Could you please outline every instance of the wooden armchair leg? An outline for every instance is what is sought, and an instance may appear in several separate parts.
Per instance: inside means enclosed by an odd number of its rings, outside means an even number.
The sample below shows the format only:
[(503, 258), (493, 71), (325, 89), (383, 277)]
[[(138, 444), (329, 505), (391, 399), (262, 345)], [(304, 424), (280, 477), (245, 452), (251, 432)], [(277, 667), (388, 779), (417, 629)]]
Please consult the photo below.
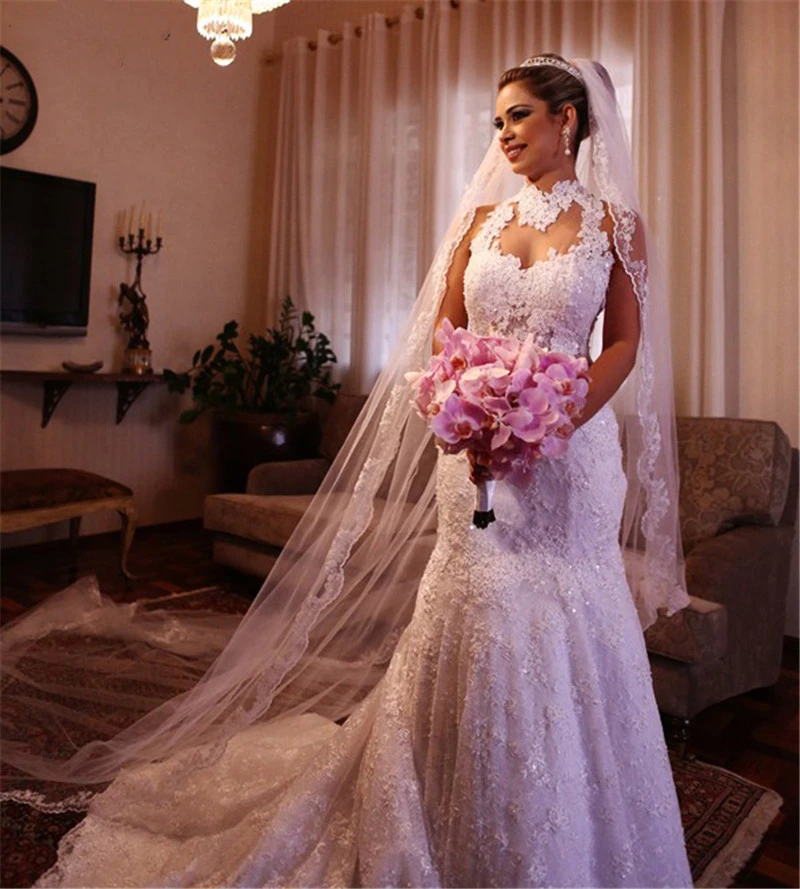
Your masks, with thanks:
[(135, 508), (131, 505), (122, 509), (118, 510), (122, 520), (122, 543), (120, 565), (122, 573), (127, 579), (132, 580), (137, 578), (127, 569), (127, 559), (136, 529), (137, 519)]

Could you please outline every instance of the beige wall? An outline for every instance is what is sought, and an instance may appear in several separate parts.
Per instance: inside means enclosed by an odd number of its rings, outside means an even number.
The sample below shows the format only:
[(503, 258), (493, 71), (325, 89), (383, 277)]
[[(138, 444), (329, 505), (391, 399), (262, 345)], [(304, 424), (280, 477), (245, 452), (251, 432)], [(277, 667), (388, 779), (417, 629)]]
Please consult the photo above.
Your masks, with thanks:
[[(224, 322), (236, 317), (246, 330), (258, 327), (264, 320), (272, 136), (279, 65), (265, 65), (265, 57), (280, 51), (281, 41), (294, 34), (313, 34), (317, 26), (335, 29), (345, 19), (376, 9), (390, 11), (403, 4), (391, 2), (294, 2), (276, 12), (256, 17), (253, 38), (241, 44), (235, 64), (223, 70), (210, 61), (207, 42), (196, 33), (194, 11), (178, 0), (6, 0), (0, 4), (2, 43), (19, 57), (34, 78), (40, 104), (37, 125), (25, 145), (1, 158), (4, 165), (96, 182), (97, 186), (89, 331), (83, 338), (0, 337), (0, 363), (6, 369), (57, 370), (65, 358), (83, 362), (102, 358), (106, 370), (119, 370), (124, 346), (115, 306), (120, 281), (133, 279), (133, 263), (114, 246), (115, 213), (143, 200), (165, 212), (165, 245), (160, 255), (144, 261), (143, 282), (151, 314), (150, 338), (156, 368), (186, 368), (195, 349), (212, 341)], [(142, 525), (198, 517), (210, 483), (207, 421), (183, 428), (175, 422), (182, 402), (159, 385), (149, 387), (119, 426), (115, 426), (115, 387), (71, 387), (45, 430), (41, 428), (41, 385), (4, 383), (0, 394), (1, 462), (4, 469), (67, 466), (102, 473), (133, 487)], [(4, 537), (3, 546), (65, 536), (65, 523)], [(84, 518), (82, 533), (96, 533), (119, 526), (113, 513)]]

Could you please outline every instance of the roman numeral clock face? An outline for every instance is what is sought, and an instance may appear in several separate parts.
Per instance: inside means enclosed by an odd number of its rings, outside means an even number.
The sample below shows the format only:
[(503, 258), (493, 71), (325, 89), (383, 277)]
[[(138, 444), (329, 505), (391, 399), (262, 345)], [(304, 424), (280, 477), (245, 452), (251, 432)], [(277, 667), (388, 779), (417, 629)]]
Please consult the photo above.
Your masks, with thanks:
[(0, 47), (0, 154), (4, 154), (20, 146), (30, 134), (35, 124), (38, 111), (38, 101), (32, 78), (20, 60), (4, 47)]

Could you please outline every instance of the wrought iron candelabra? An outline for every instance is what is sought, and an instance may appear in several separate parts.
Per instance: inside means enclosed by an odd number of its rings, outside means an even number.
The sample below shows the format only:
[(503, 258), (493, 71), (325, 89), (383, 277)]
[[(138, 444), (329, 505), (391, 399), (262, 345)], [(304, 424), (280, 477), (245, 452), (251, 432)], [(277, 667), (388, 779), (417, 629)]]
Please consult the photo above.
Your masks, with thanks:
[[(145, 256), (153, 255), (159, 252), (164, 241), (159, 234), (153, 243), (152, 238), (146, 235), (146, 229), (140, 225), (137, 236), (130, 231), (127, 236), (119, 235), (119, 246), (124, 254), (137, 256), (134, 284), (121, 283), (118, 301), (120, 308), (120, 321), (129, 338), (124, 361), (124, 370), (139, 374), (152, 373), (152, 355), (146, 334), (149, 322), (149, 314), (146, 302), (146, 296), (141, 286), (142, 261)], [(131, 308), (124, 312), (124, 304), (127, 299)]]

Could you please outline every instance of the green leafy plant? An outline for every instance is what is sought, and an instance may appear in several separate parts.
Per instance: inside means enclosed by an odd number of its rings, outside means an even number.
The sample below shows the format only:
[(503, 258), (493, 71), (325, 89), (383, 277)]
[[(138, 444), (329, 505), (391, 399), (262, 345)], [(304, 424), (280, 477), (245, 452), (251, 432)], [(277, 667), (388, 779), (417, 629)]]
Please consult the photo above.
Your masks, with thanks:
[(213, 409), (227, 416), (242, 412), (268, 413), (281, 412), (296, 413), (301, 400), (311, 395), (332, 404), (342, 384), (331, 382), (331, 364), (337, 361), (327, 336), (314, 330), (314, 317), (309, 311), (299, 315), (288, 294), (283, 301), (277, 328), (266, 329), (264, 336), (250, 334), (247, 355), (237, 346), (238, 322), (228, 321), (216, 338), (218, 345), (212, 344), (194, 353), (191, 370), (180, 373), (165, 369), (163, 374), (170, 392), (183, 393), (190, 387), (195, 407), (182, 412), (179, 417), (180, 423), (190, 423), (206, 410)]

